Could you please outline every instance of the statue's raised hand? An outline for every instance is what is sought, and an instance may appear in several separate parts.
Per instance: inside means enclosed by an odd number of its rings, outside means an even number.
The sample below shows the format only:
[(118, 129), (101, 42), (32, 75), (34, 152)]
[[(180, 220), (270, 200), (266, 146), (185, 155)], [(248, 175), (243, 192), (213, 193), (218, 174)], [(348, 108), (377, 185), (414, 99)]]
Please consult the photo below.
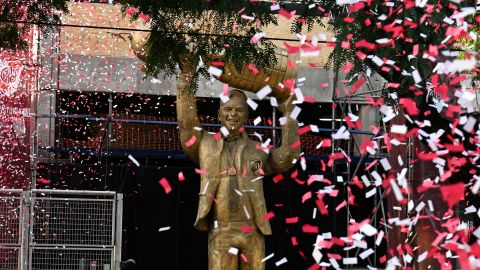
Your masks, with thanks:
[(287, 115), (291, 113), (294, 107), (293, 103), (294, 95), (291, 95), (282, 103), (278, 106), (279, 111), (283, 113), (285, 115)]

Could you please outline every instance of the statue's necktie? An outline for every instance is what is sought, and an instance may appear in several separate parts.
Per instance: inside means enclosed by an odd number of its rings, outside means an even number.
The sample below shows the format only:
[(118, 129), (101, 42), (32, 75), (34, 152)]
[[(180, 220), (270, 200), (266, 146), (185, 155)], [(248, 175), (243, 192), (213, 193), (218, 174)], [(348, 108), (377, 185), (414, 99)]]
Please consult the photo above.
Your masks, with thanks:
[(228, 165), (229, 167), (227, 171), (228, 179), (228, 186), (227, 184), (228, 192), (228, 203), (230, 212), (237, 212), (239, 209), (239, 203), (240, 197), (235, 190), (238, 190), (238, 175), (237, 170), (235, 167), (235, 156), (238, 143), (238, 139), (234, 142), (227, 142), (227, 145), (225, 147), (226, 154), (228, 161)]

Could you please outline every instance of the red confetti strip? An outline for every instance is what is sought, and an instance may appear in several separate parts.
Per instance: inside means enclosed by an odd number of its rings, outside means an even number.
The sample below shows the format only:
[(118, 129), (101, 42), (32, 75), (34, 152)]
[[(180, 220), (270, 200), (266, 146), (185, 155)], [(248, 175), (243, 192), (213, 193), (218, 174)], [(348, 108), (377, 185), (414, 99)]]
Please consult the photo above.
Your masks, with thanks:
[(178, 175), (179, 182), (180, 181), (184, 181), (185, 179), (184, 174), (183, 176), (183, 172), (179, 172)]
[(277, 175), (273, 177), (274, 184), (275, 183), (277, 183), (284, 179), (283, 175), (281, 174), (277, 174)]
[(170, 184), (166, 178), (162, 178), (159, 182), (159, 184), (163, 187), (166, 194), (170, 193), (172, 190), (171, 186), (170, 185)]
[(269, 212), (265, 214), (264, 214), (262, 218), (265, 220), (269, 220), (273, 218), (274, 216), (275, 218), (275, 216), (274, 212)]
[(302, 231), (305, 233), (318, 233), (319, 230), (317, 226), (313, 226), (308, 224), (306, 224), (302, 226)]
[(184, 143), (186, 147), (191, 147), (196, 141), (197, 140), (195, 135), (193, 135), (188, 141)]
[(298, 222), (298, 217), (299, 216), (295, 217), (286, 218), (286, 223), (289, 224), (293, 224)]

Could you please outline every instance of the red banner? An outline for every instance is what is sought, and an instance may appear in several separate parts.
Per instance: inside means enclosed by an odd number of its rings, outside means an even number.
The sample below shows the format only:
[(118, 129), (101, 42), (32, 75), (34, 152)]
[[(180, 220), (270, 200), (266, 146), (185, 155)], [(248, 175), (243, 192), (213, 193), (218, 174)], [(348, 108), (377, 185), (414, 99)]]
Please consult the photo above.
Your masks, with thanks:
[(30, 140), (30, 105), (35, 83), (35, 70), (29, 53), (24, 51), (14, 52), (4, 50), (0, 50), (0, 188), (26, 188), (29, 186), (31, 177), (30, 164)]

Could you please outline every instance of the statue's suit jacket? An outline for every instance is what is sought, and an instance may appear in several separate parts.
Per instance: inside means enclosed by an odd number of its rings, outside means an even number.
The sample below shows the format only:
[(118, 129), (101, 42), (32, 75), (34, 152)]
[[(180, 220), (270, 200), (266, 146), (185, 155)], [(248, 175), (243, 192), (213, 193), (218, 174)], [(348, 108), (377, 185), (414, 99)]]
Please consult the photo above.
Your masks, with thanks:
[[(294, 165), (292, 161), (298, 158), (300, 148), (291, 146), (292, 140), (298, 140), (297, 129), (298, 131), (298, 124), (294, 119), (290, 119), (282, 126), (282, 136), (286, 136), (282, 141), (282, 146), (271, 150), (262, 149), (260, 143), (255, 141), (251, 140), (243, 133), (238, 144), (234, 162), (238, 172), (239, 181), (243, 183), (246, 193), (249, 197), (253, 211), (252, 216), (259, 231), (265, 235), (271, 235), (271, 228), (268, 220), (264, 219), (264, 216), (267, 212), (263, 189), (263, 178), (260, 176), (286, 171)], [(202, 170), (199, 198), (199, 203), (195, 226), (198, 230), (209, 230), (212, 221), (207, 218), (212, 206), (221, 178), (221, 155), (224, 144), (223, 138), (217, 139), (210, 133), (203, 131), (198, 147), (183, 147), (187, 156), (198, 164)]]

